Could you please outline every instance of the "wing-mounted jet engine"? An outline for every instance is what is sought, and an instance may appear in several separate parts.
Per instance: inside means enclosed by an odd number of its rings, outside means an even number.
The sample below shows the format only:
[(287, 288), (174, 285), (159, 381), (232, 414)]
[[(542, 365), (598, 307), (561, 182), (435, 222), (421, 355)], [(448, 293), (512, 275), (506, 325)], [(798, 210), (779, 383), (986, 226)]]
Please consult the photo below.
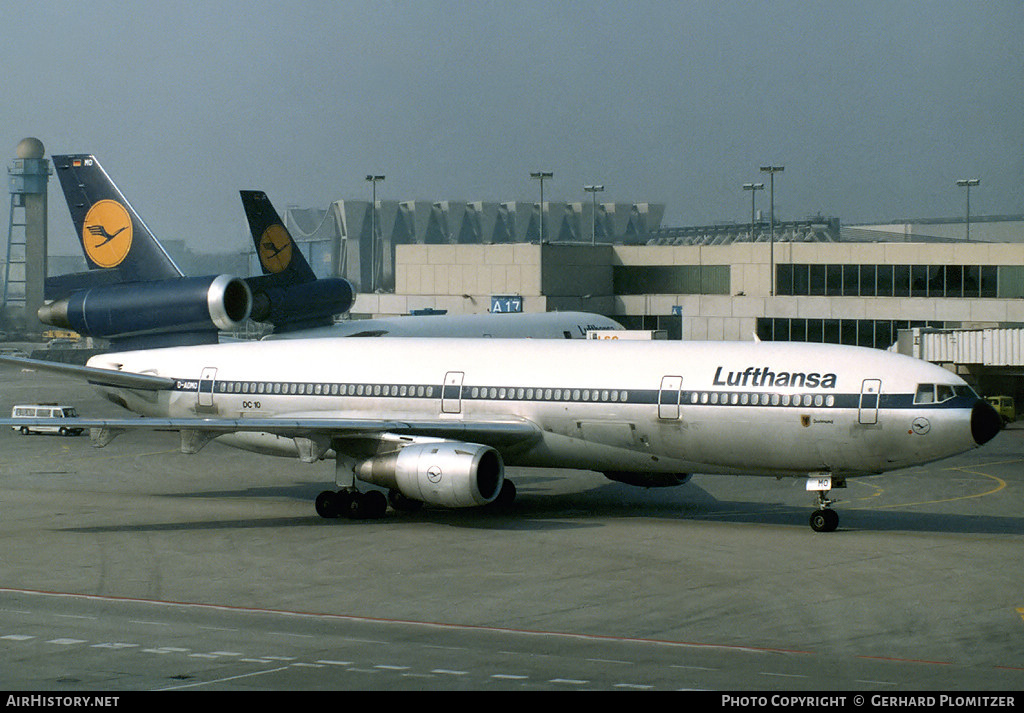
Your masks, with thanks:
[[(338, 485), (343, 485), (338, 491), (322, 491), (316, 501), (316, 511), (324, 518), (348, 517), (359, 519), (383, 517), (389, 502), (397, 510), (416, 510), (424, 504), (452, 508), (462, 508), (511, 503), (515, 496), (515, 486), (505, 478), (503, 460), (499, 452), (491, 446), (437, 438), (401, 438), (402, 444), (395, 448), (393, 439), (385, 438), (381, 440), (382, 450), (369, 458), (337, 454)], [(361, 491), (355, 486), (355, 480), (389, 489), (387, 497), (375, 490)]]

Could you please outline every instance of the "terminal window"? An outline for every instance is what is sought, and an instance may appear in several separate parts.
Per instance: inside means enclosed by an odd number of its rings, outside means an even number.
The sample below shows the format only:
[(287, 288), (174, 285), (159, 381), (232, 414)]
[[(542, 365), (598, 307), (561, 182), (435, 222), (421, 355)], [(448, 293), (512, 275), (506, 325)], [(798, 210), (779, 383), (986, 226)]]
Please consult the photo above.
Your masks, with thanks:
[(1024, 298), (1024, 266), (966, 265), (888, 265), (828, 264), (782, 264), (776, 266), (776, 291), (778, 295), (796, 296), (911, 297), (948, 298), (992, 298), (1011, 299)]

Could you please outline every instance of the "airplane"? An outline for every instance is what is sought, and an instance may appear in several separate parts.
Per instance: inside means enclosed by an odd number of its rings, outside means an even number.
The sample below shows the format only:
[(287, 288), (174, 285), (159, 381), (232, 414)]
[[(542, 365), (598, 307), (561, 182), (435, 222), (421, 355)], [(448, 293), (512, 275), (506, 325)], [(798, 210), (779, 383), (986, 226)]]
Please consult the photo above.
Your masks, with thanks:
[(237, 329), (249, 318), (271, 321), (280, 331), (329, 324), (335, 315), (348, 310), (355, 296), (351, 284), (340, 278), (317, 279), (307, 264), (305, 271), (278, 261), (274, 273), (242, 279), (231, 275), (185, 276), (92, 154), (54, 155), (53, 160), (89, 270), (85, 272), (46, 278), (46, 303), (37, 312), (41, 322), (109, 340), (116, 350), (218, 342), (219, 332)]
[[(5, 356), (0, 361), (86, 379), (108, 398), (142, 418), (64, 420), (63, 426), (90, 428), (97, 446), (128, 430), (161, 428), (180, 431), (182, 452), (195, 453), (211, 440), (265, 454), (296, 457), (307, 463), (335, 459), (335, 488), (322, 491), (314, 504), (320, 517), (383, 517), (389, 501), (396, 511), (429, 505), (458, 508), (512, 503), (516, 489), (505, 476), (505, 466), (586, 469), (631, 486), (656, 487), (685, 484), (694, 473), (806, 478), (806, 488), (818, 497), (809, 525), (817, 532), (833, 532), (840, 521), (828, 494), (851, 479), (938, 460), (976, 448), (991, 440), (1002, 427), (1001, 418), (961, 378), (939, 366), (899, 354), (853, 346), (807, 343), (556, 340), (508, 340), (499, 346), (487, 339), (376, 338), (287, 340), (179, 347), (97, 355), (83, 367)], [(50, 425), (45, 419), (21, 420), (17, 424)], [(361, 489), (357, 481), (389, 490)]]
[(89, 271), (47, 278), (46, 287), (47, 302), (38, 312), (42, 323), (74, 330), (86, 336), (106, 338), (118, 350), (219, 342), (219, 332), (237, 329), (247, 318), (274, 325), (273, 339), (315, 336), (405, 336), (586, 338), (587, 330), (623, 330), (623, 325), (600, 315), (578, 312), (556, 312), (537, 314), (407, 316), (370, 322), (349, 319), (334, 325), (334, 317), (350, 310), (356, 293), (347, 279), (317, 277), (266, 196), (262, 191), (240, 191), (263, 274), (242, 279), (229, 275), (186, 278), (92, 153), (52, 156)]

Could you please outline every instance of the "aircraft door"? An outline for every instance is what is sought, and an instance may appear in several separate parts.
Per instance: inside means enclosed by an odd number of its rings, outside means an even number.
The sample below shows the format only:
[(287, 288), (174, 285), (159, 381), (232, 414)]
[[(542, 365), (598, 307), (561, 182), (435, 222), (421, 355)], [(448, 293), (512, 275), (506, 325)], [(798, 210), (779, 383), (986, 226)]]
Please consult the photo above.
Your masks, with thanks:
[(198, 387), (198, 406), (208, 408), (213, 406), (213, 395), (217, 369), (213, 367), (203, 368)]
[(662, 379), (658, 397), (658, 415), (660, 419), (678, 419), (680, 415), (680, 399), (682, 380), (682, 376), (664, 376)]
[(860, 424), (867, 425), (875, 425), (878, 421), (878, 414), (881, 386), (881, 381), (877, 379), (865, 379), (862, 384), (862, 390), (860, 395), (858, 419)]
[(442, 409), (442, 413), (461, 413), (461, 397), (464, 372), (457, 371), (447, 372), (442, 389), (442, 398), (441, 403)]

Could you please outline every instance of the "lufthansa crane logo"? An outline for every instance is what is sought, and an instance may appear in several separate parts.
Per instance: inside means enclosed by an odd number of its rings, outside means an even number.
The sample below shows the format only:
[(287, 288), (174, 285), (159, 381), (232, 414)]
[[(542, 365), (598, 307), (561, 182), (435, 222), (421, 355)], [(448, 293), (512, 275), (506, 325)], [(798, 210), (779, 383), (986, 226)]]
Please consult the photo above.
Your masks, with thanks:
[(259, 240), (259, 257), (261, 264), (265, 270), (271, 273), (279, 273), (286, 269), (291, 261), (292, 253), (292, 244), (289, 234), (281, 224), (273, 224), (266, 229)]
[(427, 478), (431, 483), (436, 484), (440, 482), (442, 477), (442, 472), (441, 468), (437, 465), (431, 465), (427, 470)]
[(99, 201), (92, 205), (86, 215), (83, 225), (82, 241), (87, 255), (100, 268), (112, 268), (121, 264), (130, 251), (133, 235), (131, 219), (126, 209), (118, 202), (107, 199)]

